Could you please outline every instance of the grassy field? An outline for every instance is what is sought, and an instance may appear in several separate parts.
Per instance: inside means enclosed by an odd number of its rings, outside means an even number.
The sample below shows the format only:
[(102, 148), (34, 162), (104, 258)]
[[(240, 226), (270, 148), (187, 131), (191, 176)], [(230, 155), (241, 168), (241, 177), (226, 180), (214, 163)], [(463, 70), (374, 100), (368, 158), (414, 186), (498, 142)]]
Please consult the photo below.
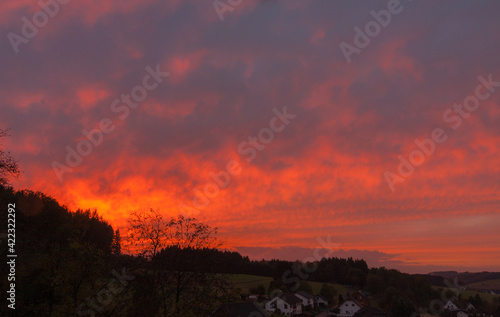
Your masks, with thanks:
[(494, 279), (496, 280), (481, 281), (483, 282), (474, 283), (467, 285), (471, 288), (478, 289), (497, 290), (500, 290), (500, 279)]
[[(321, 287), (323, 283), (319, 282), (308, 282), (311, 286), (314, 295), (319, 294)], [(338, 284), (334, 284), (334, 286), (337, 295), (340, 294), (344, 295), (345, 298), (346, 291), (344, 286)]]
[[(234, 288), (240, 288), (242, 293), (250, 293), (250, 289), (263, 285), (267, 291), (269, 286), (272, 279), (271, 277), (267, 277), (251, 275), (241, 274), (234, 274), (229, 276)], [(306, 281), (310, 285), (312, 289), (313, 295), (319, 294), (321, 287), (323, 283), (317, 282)], [(341, 285), (335, 284), (334, 286), (338, 294), (345, 294), (345, 288)]]
[(463, 297), (468, 298), (471, 296), (473, 297), (478, 293), (483, 301), (488, 301), (486, 302), (494, 303), (495, 302), (495, 298), (497, 298), (500, 296), (486, 293), (478, 292), (470, 290), (460, 290), (460, 294), (461, 293)]
[[(478, 293), (483, 301), (488, 301), (486, 302), (494, 303), (496, 298), (500, 297), (499, 295), (496, 295), (485, 293), (469, 290), (458, 290), (462, 297), (465, 298), (469, 298), (470, 296), (475, 297), (476, 293)], [(441, 289), (442, 291), (442, 287), (437, 287), (433, 286), (433, 288), (440, 291)]]
[(267, 277), (251, 275), (241, 274), (232, 274), (228, 276), (232, 283), (234, 288), (240, 288), (242, 293), (249, 293), (251, 288), (259, 287), (259, 285), (263, 285), (265, 288), (267, 290), (272, 279), (271, 277)]

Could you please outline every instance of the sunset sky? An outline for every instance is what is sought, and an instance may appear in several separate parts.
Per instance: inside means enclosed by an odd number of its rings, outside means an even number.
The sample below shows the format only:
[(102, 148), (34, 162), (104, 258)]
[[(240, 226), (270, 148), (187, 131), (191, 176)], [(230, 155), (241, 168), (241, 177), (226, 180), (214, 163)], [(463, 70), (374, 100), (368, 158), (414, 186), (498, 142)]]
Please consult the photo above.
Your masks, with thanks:
[[(45, 13), (36, 0), (0, 1), (0, 129), (10, 128), (10, 136), (1, 143), (19, 162), (23, 175), (11, 185), (43, 192), (72, 208), (95, 209), (116, 228), (123, 228), (131, 211), (155, 208), (167, 217), (185, 213), (218, 227), (227, 246), (253, 258), (306, 259), (329, 238), (336, 249), (332, 256), (365, 258), (370, 266), (384, 266), (408, 272), (428, 272), (438, 270), (500, 271), (500, 18), (500, 1), (378, 1), (352, 2), (348, 1), (222, 0), (218, 1), (98, 0), (59, 2)], [(83, 134), (96, 128), (102, 130), (102, 140), (96, 132), (93, 145)], [(68, 163), (68, 150), (86, 154)], [(132, 94), (145, 100), (138, 102), (123, 99)]]

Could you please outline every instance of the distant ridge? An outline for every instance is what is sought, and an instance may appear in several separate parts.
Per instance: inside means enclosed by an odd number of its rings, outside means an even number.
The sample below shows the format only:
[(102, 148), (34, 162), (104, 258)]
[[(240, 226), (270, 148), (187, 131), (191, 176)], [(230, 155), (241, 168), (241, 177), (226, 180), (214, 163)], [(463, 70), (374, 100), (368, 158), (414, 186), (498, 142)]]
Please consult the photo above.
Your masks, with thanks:
[(438, 276), (449, 279), (453, 278), (458, 277), (459, 284), (469, 284), (492, 280), (496, 279), (500, 279), (500, 272), (489, 272), (485, 271), (481, 272), (461, 272), (461, 273), (454, 271), (440, 271), (436, 272), (432, 272), (427, 275), (434, 276)]
[(435, 276), (440, 276), (446, 278), (451, 278), (457, 276), (459, 273), (456, 271), (436, 271), (438, 272), (434, 272), (428, 273), (428, 275)]

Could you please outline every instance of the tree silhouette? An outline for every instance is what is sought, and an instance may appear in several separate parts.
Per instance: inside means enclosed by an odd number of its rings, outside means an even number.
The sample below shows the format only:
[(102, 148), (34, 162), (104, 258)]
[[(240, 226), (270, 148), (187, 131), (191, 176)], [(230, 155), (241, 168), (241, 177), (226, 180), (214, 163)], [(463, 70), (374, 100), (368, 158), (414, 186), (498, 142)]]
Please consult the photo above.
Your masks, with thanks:
[[(9, 177), (13, 177), (17, 178), (19, 176), (20, 172), (17, 162), (12, 157), (9, 152), (4, 152), (0, 147), (0, 185), (7, 185)], [(0, 140), (8, 135), (7, 130), (0, 129)]]
[[(192, 218), (188, 218), (181, 216), (167, 220), (157, 211), (151, 209), (146, 212), (135, 212), (129, 221), (128, 242), (135, 247), (135, 252), (149, 260), (144, 275), (146, 280), (145, 287), (151, 289), (153, 296), (152, 305), (156, 306), (156, 316), (177, 316), (182, 317), (206, 315), (229, 297), (229, 285), (225, 275), (219, 273), (220, 266), (216, 250), (224, 244), (217, 237), (217, 228), (213, 228)], [(144, 299), (151, 301), (151, 294), (149, 298)]]
[(133, 212), (131, 218), (127, 221), (129, 222), (128, 235), (128, 243), (133, 249), (136, 252), (141, 256), (151, 259), (155, 257), (157, 253), (162, 247), (166, 246), (167, 240), (166, 234), (169, 227), (170, 223), (164, 220), (162, 215), (160, 215), (158, 211), (151, 209), (146, 212)]
[(410, 299), (409, 299), (405, 296), (404, 296), (397, 295), (392, 298), (391, 303), (391, 312), (392, 316), (410, 316), (416, 311), (413, 304)]
[(112, 254), (119, 255), (121, 254), (121, 238), (120, 234), (119, 229), (116, 229), (113, 235), (113, 239), (112, 241), (111, 248)]
[(483, 303), (480, 295), (478, 294), (480, 293), (476, 293), (476, 294), (472, 303), (473, 303), (473, 305), (477, 308), (482, 308)]

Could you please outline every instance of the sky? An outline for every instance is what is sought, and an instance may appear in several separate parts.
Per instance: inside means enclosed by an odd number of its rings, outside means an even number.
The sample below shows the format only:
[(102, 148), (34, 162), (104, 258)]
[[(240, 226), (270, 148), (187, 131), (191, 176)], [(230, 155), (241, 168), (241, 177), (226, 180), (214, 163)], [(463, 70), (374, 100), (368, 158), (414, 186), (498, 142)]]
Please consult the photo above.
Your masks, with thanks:
[(11, 130), (1, 145), (17, 159), (23, 174), (12, 186), (44, 192), (72, 209), (95, 209), (115, 227), (124, 229), (131, 212), (158, 209), (166, 218), (184, 213), (219, 228), (219, 236), (229, 247), (253, 258), (310, 259), (319, 249), (329, 248), (332, 256), (364, 258), (370, 266), (384, 266), (411, 273), (444, 270), (473, 271), (500, 271), (500, 124), (499, 1), (375, 1), (355, 2), (325, 1), (227, 0), (205, 1), (156, 0), (62, 1), (9, 0), (0, 2), (0, 128)]

